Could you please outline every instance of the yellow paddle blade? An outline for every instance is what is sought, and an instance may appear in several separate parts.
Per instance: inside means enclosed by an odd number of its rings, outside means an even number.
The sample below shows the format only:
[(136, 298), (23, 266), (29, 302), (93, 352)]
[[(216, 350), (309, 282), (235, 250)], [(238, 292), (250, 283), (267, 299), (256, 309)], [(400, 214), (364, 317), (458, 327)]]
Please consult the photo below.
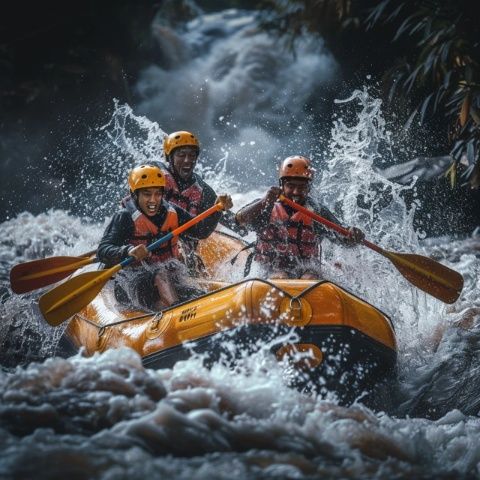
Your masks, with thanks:
[(430, 258), (416, 254), (412, 254), (391, 252), (383, 250), (382, 254), (390, 260), (404, 277), (415, 286), (438, 299), (446, 303), (454, 303), (458, 298), (462, 290), (464, 282), (463, 276), (459, 273)]
[(41, 296), (39, 300), (39, 306), (43, 316), (48, 323), (53, 326), (57, 326), (68, 319), (87, 305), (96, 297), (110, 277), (122, 267), (118, 265), (107, 270), (88, 272), (81, 274), (70, 279)]
[(10, 272), (10, 281), (13, 292), (20, 294), (44, 287), (62, 280), (74, 272), (81, 267), (95, 262), (95, 257), (86, 258), (84, 257), (76, 257), (60, 256), (49, 258), (36, 260), (15, 265)]

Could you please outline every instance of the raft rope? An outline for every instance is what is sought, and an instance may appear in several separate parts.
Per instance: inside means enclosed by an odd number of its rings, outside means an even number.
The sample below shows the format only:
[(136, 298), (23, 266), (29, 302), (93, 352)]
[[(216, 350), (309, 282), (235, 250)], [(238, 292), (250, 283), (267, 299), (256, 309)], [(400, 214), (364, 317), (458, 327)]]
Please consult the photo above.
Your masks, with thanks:
[[(106, 325), (101, 325), (80, 314), (76, 314), (75, 317), (79, 318), (89, 324), (95, 327), (99, 330), (98, 336), (101, 337), (104, 333), (107, 328), (116, 326), (122, 324), (137, 320), (151, 316), (151, 313), (148, 313), (134, 317), (117, 321)], [(163, 316), (163, 311), (154, 314), (151, 320), (160, 320)]]
[[(192, 300), (187, 300), (162, 311), (154, 313), (154, 312), (147, 313), (126, 319), (124, 319), (105, 325), (100, 325), (79, 313), (74, 316), (99, 329), (98, 337), (101, 337), (104, 333), (106, 329), (112, 327), (133, 321), (152, 316), (153, 313), (152, 321), (157, 320), (158, 323), (168, 311), (192, 302)], [(328, 280), (321, 280), (315, 283), (297, 295), (292, 295), (276, 286), (273, 282), (265, 279), (255, 278), (243, 280), (241, 283), (251, 281), (259, 281), (267, 284), (276, 289), (281, 291), (286, 297), (290, 297), (290, 306), (293, 310), (293, 305), (295, 301), (301, 302), (301, 297), (302, 297), (323, 283), (331, 283), (337, 286), (336, 284)], [(380, 310), (343, 287), (340, 287), (346, 292), (374, 308), (387, 318), (394, 332), (395, 328), (389, 316)], [(226, 286), (213, 292), (218, 293), (229, 288), (233, 285), (228, 285)], [(211, 295), (212, 291), (202, 296)]]

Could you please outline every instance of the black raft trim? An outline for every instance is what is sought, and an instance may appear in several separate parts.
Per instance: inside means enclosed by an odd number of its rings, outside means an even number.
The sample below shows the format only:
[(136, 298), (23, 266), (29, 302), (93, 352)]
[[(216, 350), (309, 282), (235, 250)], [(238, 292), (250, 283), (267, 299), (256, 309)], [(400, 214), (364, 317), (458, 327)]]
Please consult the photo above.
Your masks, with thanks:
[[(322, 350), (322, 343), (332, 335), (338, 341), (350, 344), (350, 350), (352, 358), (369, 360), (373, 356), (379, 361), (382, 369), (387, 370), (395, 368), (397, 357), (397, 352), (353, 327), (332, 325), (318, 326), (292, 327), (276, 324), (274, 325), (248, 325), (222, 331), (154, 353), (148, 355), (142, 358), (143, 365), (147, 368), (172, 368), (176, 362), (190, 358), (193, 352), (199, 354), (207, 353), (207, 359), (213, 362), (218, 360), (222, 351), (221, 342), (226, 339), (231, 339), (237, 344), (244, 344), (247, 349), (250, 344), (253, 350), (258, 350), (258, 339), (267, 338), (272, 342), (272, 336), (277, 332), (283, 334), (293, 329), (298, 338), (294, 343), (312, 343)], [(280, 343), (270, 349), (274, 353), (284, 344)]]

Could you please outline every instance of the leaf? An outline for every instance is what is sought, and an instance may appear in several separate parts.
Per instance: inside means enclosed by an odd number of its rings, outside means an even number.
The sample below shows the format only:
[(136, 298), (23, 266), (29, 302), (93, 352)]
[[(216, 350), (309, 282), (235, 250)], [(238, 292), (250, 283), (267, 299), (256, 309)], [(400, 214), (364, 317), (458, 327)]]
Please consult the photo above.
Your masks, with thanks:
[(435, 113), (436, 112), (438, 107), (438, 103), (442, 100), (446, 92), (443, 88), (439, 88), (437, 92), (433, 108), (433, 113)]
[(445, 173), (445, 178), (449, 178), (450, 182), (451, 188), (454, 188), (456, 184), (457, 176), (457, 163), (454, 161), (447, 171)]
[(412, 123), (414, 118), (416, 115), (418, 111), (418, 108), (416, 108), (412, 113), (408, 119), (404, 126), (404, 129), (408, 131)]
[(461, 175), (461, 178), (468, 180), (470, 176), (475, 168), (475, 165), (469, 165), (463, 172)]
[(477, 125), (480, 125), (480, 115), (478, 111), (474, 107), (470, 107), (470, 114), (474, 121)]
[(441, 50), (441, 59), (443, 63), (447, 63), (450, 52), (450, 49), (453, 43), (453, 41), (451, 40), (449, 40), (442, 45)]
[(455, 160), (459, 160), (463, 151), (465, 142), (463, 141), (457, 141), (454, 145), (454, 146), (450, 152), (450, 154)]
[(450, 86), (450, 80), (452, 76), (453, 72), (452, 70), (449, 70), (446, 74), (443, 81), (443, 87), (444, 89), (448, 89)]
[(467, 159), (469, 165), (473, 165), (475, 162), (475, 145), (476, 139), (474, 138), (468, 142), (467, 147), (466, 155)]
[(466, 95), (462, 104), (461, 110), (459, 116), (459, 121), (461, 126), (463, 127), (466, 123), (468, 119), (471, 97), (470, 93), (469, 91)]
[(412, 16), (406, 18), (398, 29), (392, 41), (393, 42), (396, 40), (405, 33), (405, 31), (409, 28), (411, 19), (412, 19)]
[(423, 125), (427, 110), (430, 102), (433, 97), (434, 93), (431, 93), (424, 101), (420, 109), (420, 121)]
[(398, 86), (398, 81), (396, 80), (394, 80), (391, 85), (388, 95), (388, 101), (391, 103), (394, 97), (396, 90)]
[(423, 23), (425, 23), (425, 31), (426, 35), (430, 35), (432, 30), (433, 22), (433, 21), (432, 17), (427, 17), (427, 21)]
[(370, 14), (367, 18), (366, 21), (371, 25), (375, 24), (379, 19), (383, 13), (390, 2), (390, 0), (385, 0), (382, 2), (373, 9)]
[(392, 20), (396, 17), (397, 17), (401, 10), (405, 5), (404, 3), (401, 3), (387, 18), (386, 20), (387, 22)]
[(417, 79), (417, 77), (419, 73), (422, 68), (422, 65), (419, 65), (409, 76), (405, 82), (404, 85), (405, 90), (406, 88), (406, 94), (408, 95), (413, 87)]
[(432, 49), (427, 58), (423, 63), (423, 67), (424, 73), (426, 76), (433, 67), (436, 60), (437, 56), (435, 49)]
[(463, 172), (461, 177), (467, 181), (472, 189), (477, 189), (480, 185), (480, 161), (475, 164), (470, 166)]
[(470, 177), (470, 184), (473, 189), (479, 188), (480, 184), (480, 161), (478, 161)]
[(467, 83), (471, 83), (473, 81), (473, 77), (474, 75), (473, 70), (470, 64), (467, 64), (465, 68), (465, 79)]
[(423, 21), (419, 21), (411, 30), (409, 34), (411, 36), (418, 30), (419, 30), (424, 26), (424, 22)]

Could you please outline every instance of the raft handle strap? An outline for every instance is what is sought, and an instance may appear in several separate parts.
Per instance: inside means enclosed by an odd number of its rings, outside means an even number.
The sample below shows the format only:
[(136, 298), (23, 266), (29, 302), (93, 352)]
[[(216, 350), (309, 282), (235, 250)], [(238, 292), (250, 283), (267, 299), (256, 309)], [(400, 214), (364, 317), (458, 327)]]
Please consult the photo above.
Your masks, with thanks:
[(151, 320), (151, 325), (150, 330), (153, 331), (158, 330), (159, 324), (161, 320), (163, 317), (163, 312), (158, 312), (160, 313), (155, 314), (153, 318)]
[(254, 247), (256, 243), (255, 241), (248, 244), (238, 251), (236, 255), (230, 260), (231, 265), (234, 265), (236, 262), (239, 255), (244, 251)]
[[(290, 305), (289, 305), (291, 310), (301, 310), (302, 308), (302, 299), (297, 296), (295, 296), (290, 299)], [(298, 306), (296, 308), (294, 305), (295, 302)]]

